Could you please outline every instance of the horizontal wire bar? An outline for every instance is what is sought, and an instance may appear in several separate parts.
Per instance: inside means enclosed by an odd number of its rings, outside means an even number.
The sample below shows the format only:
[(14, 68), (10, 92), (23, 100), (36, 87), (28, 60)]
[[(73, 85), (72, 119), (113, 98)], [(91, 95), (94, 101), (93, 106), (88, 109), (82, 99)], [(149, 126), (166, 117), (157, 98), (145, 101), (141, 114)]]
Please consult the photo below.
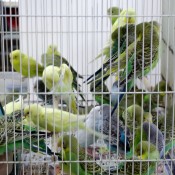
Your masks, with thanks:
[[(30, 17), (34, 18), (32, 17), (36, 18), (45, 17), (43, 18), (48, 17), (53, 17), (68, 18), (82, 18), (80, 17), (89, 18), (101, 18), (101, 17), (105, 18), (109, 18), (111, 16), (109, 15), (37, 15), (39, 14), (35, 15), (21, 15), (7, 14), (3, 14), (0, 16), (5, 17), (9, 16), (12, 17), (21, 17), (19, 18), (26, 17)], [(175, 14), (163, 14), (161, 15), (114, 15), (117, 17), (137, 17), (135, 18), (140, 17), (146, 17), (144, 18), (149, 17), (173, 17), (171, 18), (175, 17)]]

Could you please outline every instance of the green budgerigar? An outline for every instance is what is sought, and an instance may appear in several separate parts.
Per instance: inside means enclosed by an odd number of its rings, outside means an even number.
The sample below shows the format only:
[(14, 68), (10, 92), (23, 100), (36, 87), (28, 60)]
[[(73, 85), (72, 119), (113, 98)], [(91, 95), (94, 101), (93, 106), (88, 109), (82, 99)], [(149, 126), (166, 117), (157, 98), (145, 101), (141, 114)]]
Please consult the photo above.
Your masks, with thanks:
[[(104, 63), (102, 67), (86, 80), (89, 83), (100, 80), (100, 79), (104, 81), (112, 74), (116, 74), (120, 83), (119, 84), (120, 87), (123, 87), (120, 92), (119, 102), (121, 101), (124, 95), (122, 92), (130, 91), (134, 85), (136, 78), (141, 78), (149, 73), (156, 65), (158, 61), (159, 41), (159, 24), (155, 21), (149, 21), (151, 22), (146, 22), (135, 25), (136, 24), (128, 24), (120, 28), (120, 35), (118, 35), (118, 31), (112, 33), (113, 40), (115, 39), (114, 43), (112, 47), (112, 52), (111, 57), (108, 61)], [(118, 105), (118, 100), (113, 108), (112, 113), (113, 114)], [(96, 79), (96, 78), (103, 70), (103, 77)], [(122, 73), (118, 72), (122, 69)], [(144, 54), (144, 60), (142, 59)], [(96, 85), (97, 87), (100, 83)], [(120, 39), (120, 43), (119, 40), (117, 40)]]
[[(123, 168), (119, 169), (119, 172), (123, 174), (131, 175), (132, 174), (136, 175), (140, 175), (140, 173), (145, 174), (152, 174), (155, 170), (157, 161), (160, 157), (159, 151), (157, 150), (156, 146), (147, 141), (140, 141), (142, 142), (138, 143), (134, 151), (134, 156), (133, 156), (130, 158), (129, 159), (134, 161), (130, 161), (126, 162), (126, 168), (124, 165)], [(152, 161), (147, 161), (150, 160)]]
[[(123, 78), (121, 75), (120, 79), (120, 83), (124, 83), (128, 78), (128, 81), (132, 81), (133, 76), (136, 75), (137, 78), (140, 78), (148, 74), (156, 65), (158, 61), (159, 41), (159, 25), (158, 23), (154, 21), (150, 21), (150, 22), (141, 23), (136, 26), (136, 52), (135, 54), (135, 46), (134, 48), (130, 47), (133, 49), (131, 52), (129, 50), (128, 60), (128, 64), (126, 68), (125, 66), (125, 70), (123, 74)], [(142, 73), (142, 69), (144, 69), (143, 75)], [(143, 54), (144, 56), (144, 62), (143, 59)], [(143, 46), (144, 43), (144, 48)]]
[[(122, 53), (120, 59), (126, 61), (127, 56), (128, 54), (128, 64), (126, 64), (124, 70), (122, 74), (124, 74), (119, 77), (120, 82), (120, 86), (124, 87), (123, 88), (122, 92), (130, 91), (134, 85), (135, 83), (136, 78), (141, 78), (146, 75), (154, 69), (157, 64), (158, 60), (159, 42), (159, 24), (154, 21), (150, 21), (152, 22), (147, 22), (138, 24), (136, 27), (136, 41), (129, 45), (127, 49), (126, 49), (124, 53)], [(114, 106), (113, 110), (112, 110), (111, 114), (113, 114), (118, 105), (118, 101)], [(124, 95), (124, 92), (123, 94), (121, 93), (119, 102), (121, 101)], [(144, 56), (144, 61), (143, 58), (143, 54)], [(135, 51), (136, 48), (136, 53)]]
[[(65, 103), (66, 102), (68, 109), (70, 105), (70, 111), (74, 112), (72, 113), (77, 113), (76, 99), (74, 94), (72, 85), (73, 81), (73, 76), (71, 71), (69, 67), (65, 64), (61, 64), (61, 66), (60, 67), (49, 65), (51, 66), (48, 66), (44, 69), (42, 79), (47, 88), (54, 93), (60, 93), (60, 94), (54, 94), (54, 97), (56, 98), (53, 98), (54, 102), (54, 107), (57, 107), (58, 105), (58, 101), (62, 99)], [(62, 93), (64, 93), (65, 91), (65, 94), (61, 94)]]
[(10, 53), (10, 61), (14, 70), (20, 73), (25, 77), (27, 77), (31, 78), (36, 76), (40, 76), (41, 78), (44, 68), (41, 64), (37, 63), (37, 62), (34, 58), (30, 57), (29, 57), (25, 54), (23, 53), (19, 50), (15, 50)]
[(165, 144), (164, 143), (164, 137), (162, 133), (157, 127), (155, 124), (147, 122), (144, 122), (141, 127), (136, 129), (135, 132), (135, 134), (133, 138), (134, 138), (134, 146), (135, 146), (141, 141), (148, 141), (156, 146), (158, 151), (162, 154)]
[[(70, 175), (75, 175), (79, 174), (84, 175), (97, 174), (103, 172), (103, 171), (93, 158), (86, 153), (85, 149), (81, 148), (78, 143), (77, 139), (72, 135), (64, 135), (58, 138), (57, 146), (60, 148), (61, 148), (62, 160), (64, 161), (68, 161), (70, 162), (62, 163), (61, 162), (63, 168), (62, 171)], [(75, 161), (79, 161), (80, 162), (75, 162)], [(88, 162), (91, 161), (93, 162)]]
[(146, 121), (152, 123), (152, 114), (148, 112), (145, 112), (143, 108), (140, 106), (136, 104), (130, 106), (123, 112), (122, 116), (123, 120), (127, 123), (127, 126), (130, 130), (131, 131), (134, 129), (136, 129), (140, 127), (141, 127), (142, 123), (142, 121), (144, 122)]
[[(102, 54), (106, 56), (106, 57), (102, 66), (102, 67), (97, 70), (94, 74), (89, 77), (86, 81), (88, 81), (88, 84), (94, 81), (98, 81), (103, 79), (104, 82), (111, 74), (114, 74), (116, 76), (116, 80), (118, 80), (117, 76), (122, 75), (122, 71), (125, 69), (126, 65), (126, 57), (132, 53), (135, 46), (134, 42), (136, 42), (135, 39), (135, 27), (136, 25), (132, 23), (127, 24), (123, 22), (124, 23), (120, 23), (121, 25), (112, 33), (111, 38), (112, 43), (108, 44), (103, 50), (101, 53)], [(129, 52), (126, 52), (126, 48), (127, 50)], [(120, 64), (120, 67), (117, 65)], [(98, 86), (99, 82), (96, 86)], [(117, 19), (116, 23), (118, 21)], [(100, 54), (99, 57), (101, 56)]]

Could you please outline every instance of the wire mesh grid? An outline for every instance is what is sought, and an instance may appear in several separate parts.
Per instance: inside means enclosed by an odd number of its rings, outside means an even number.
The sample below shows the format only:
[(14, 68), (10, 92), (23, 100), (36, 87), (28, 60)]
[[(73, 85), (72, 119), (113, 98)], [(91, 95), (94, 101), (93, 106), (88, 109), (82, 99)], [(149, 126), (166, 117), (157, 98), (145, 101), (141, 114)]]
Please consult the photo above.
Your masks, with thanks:
[(166, 1), (152, 0), (142, 1), (134, 0), (128, 1), (98, 0), (67, 0), (63, 1), (51, 0), (8, 0), (0, 2), (0, 37), (1, 41), (0, 54), (1, 69), (0, 76), (0, 117), (0, 126), (1, 130), (0, 141), (0, 174), (76, 174), (169, 174), (175, 174), (174, 159), (174, 58), (174, 21), (175, 3), (171, 0)]

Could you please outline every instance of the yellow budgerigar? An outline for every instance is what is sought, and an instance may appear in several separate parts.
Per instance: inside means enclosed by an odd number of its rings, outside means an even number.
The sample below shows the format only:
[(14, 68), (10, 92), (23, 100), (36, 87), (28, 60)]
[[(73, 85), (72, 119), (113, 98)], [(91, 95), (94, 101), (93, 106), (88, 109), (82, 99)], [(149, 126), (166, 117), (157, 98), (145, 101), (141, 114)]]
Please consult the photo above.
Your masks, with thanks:
[(80, 128), (85, 128), (84, 123), (84, 121), (86, 117), (86, 115), (80, 115), (78, 116), (69, 112), (68, 112), (54, 108), (47, 108), (41, 106), (41, 105), (34, 103), (36, 104), (31, 104), (25, 107), (24, 110), (24, 115), (25, 117), (30, 119), (31, 117), (31, 121), (36, 125), (49, 131), (58, 133), (64, 131), (71, 131)]
[[(70, 69), (66, 64), (62, 64), (60, 67), (52, 66), (53, 65), (48, 66), (44, 69), (42, 79), (48, 89), (54, 93), (59, 93), (61, 94), (57, 94), (54, 96), (60, 99), (54, 99), (55, 108), (59, 104), (55, 103), (57, 102), (61, 99), (66, 103), (69, 108), (70, 105), (72, 113), (77, 113), (77, 111), (75, 95), (73, 92), (73, 88), (72, 85), (73, 81), (73, 77), (72, 73)], [(61, 93), (66, 93), (64, 94), (60, 95), (62, 94)]]
[[(73, 67), (66, 58), (62, 56), (62, 55), (58, 50), (57, 46), (55, 45), (49, 45), (47, 49), (47, 52), (43, 54), (42, 53), (41, 59), (41, 63), (46, 67), (50, 65), (56, 66), (59, 67), (62, 65), (60, 64), (64, 64), (68, 65), (73, 75), (73, 83), (72, 85), (75, 91), (76, 90), (78, 92), (81, 92), (81, 85), (78, 82), (78, 78), (83, 78), (82, 75), (79, 74)], [(83, 101), (85, 100), (84, 96), (80, 93), (79, 95), (80, 95)]]
[(36, 76), (40, 76), (41, 78), (44, 68), (44, 67), (38, 63), (37, 63), (35, 59), (31, 57), (29, 57), (25, 54), (20, 51), (21, 50), (15, 50), (10, 53), (10, 61), (12, 65), (14, 70), (20, 73), (25, 77), (27, 77), (31, 78)]

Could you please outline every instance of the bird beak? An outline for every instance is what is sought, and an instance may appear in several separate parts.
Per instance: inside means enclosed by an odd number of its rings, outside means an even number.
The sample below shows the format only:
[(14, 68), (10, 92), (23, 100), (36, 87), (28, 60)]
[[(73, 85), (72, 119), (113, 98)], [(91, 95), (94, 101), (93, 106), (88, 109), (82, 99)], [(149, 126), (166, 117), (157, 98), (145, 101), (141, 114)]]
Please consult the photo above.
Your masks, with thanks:
[(61, 72), (60, 76), (63, 80), (65, 73), (65, 68), (61, 68)]
[(138, 156), (138, 159), (142, 160), (143, 159), (142, 156)]
[(65, 68), (61, 68), (60, 71), (60, 75), (59, 82), (58, 82), (61, 86), (65, 73)]
[(62, 148), (61, 150), (61, 146), (60, 148), (59, 146), (57, 151), (58, 153), (61, 152)]
[(24, 119), (28, 117), (29, 115), (29, 113), (27, 113), (24, 115), (23, 116)]

